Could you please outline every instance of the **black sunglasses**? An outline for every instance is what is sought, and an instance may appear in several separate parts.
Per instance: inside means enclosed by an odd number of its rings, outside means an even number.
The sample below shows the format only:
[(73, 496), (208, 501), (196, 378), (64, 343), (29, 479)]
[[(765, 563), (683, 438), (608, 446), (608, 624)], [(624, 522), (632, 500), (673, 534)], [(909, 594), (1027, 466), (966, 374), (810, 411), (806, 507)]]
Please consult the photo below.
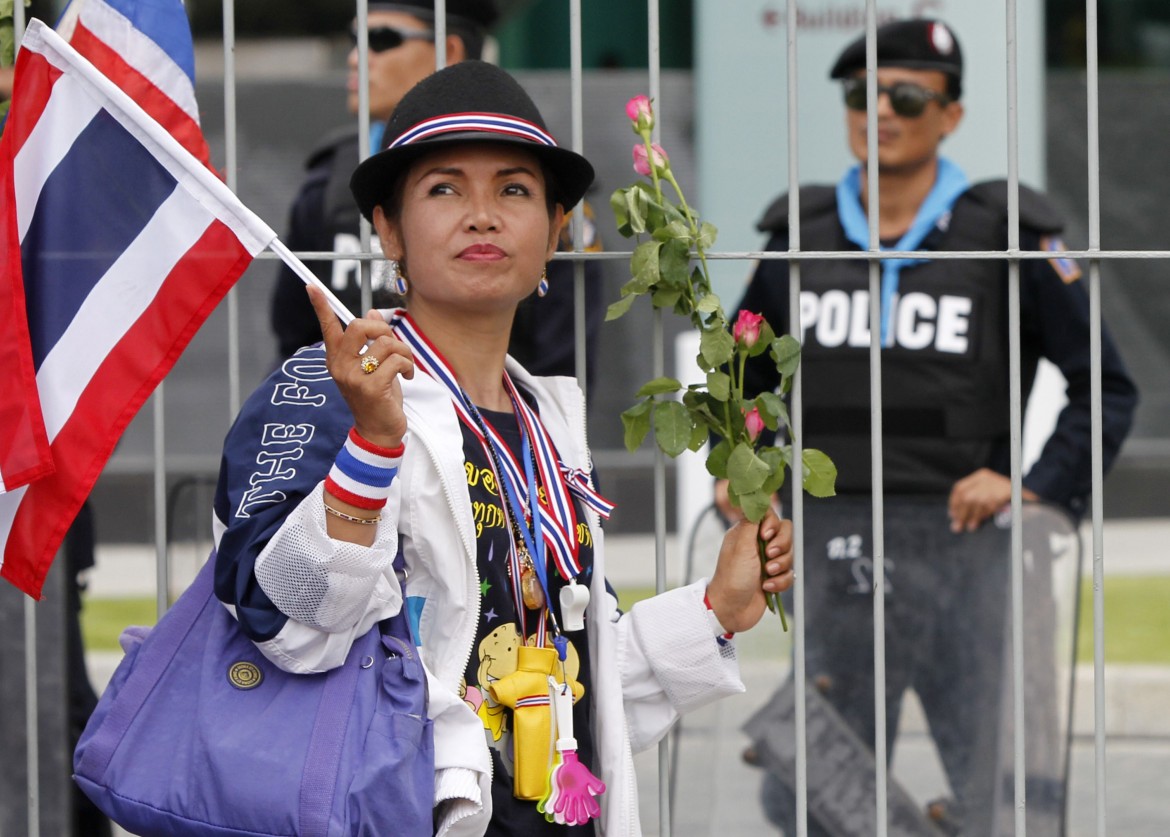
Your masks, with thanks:
[[(386, 26), (368, 28), (368, 44), (371, 52), (379, 53), (399, 47), (408, 40), (434, 40), (434, 30), (414, 30), (402, 29)], [(358, 37), (356, 31), (352, 30), (348, 33), (352, 44), (356, 46)]]
[[(917, 117), (923, 113), (929, 101), (936, 100), (941, 108), (953, 101), (949, 95), (909, 82), (898, 82), (888, 86), (878, 85), (878, 95), (884, 93), (889, 96), (891, 107), (896, 114), (903, 117)], [(867, 87), (865, 78), (850, 78), (843, 81), (844, 103), (851, 110), (865, 111), (867, 106)]]

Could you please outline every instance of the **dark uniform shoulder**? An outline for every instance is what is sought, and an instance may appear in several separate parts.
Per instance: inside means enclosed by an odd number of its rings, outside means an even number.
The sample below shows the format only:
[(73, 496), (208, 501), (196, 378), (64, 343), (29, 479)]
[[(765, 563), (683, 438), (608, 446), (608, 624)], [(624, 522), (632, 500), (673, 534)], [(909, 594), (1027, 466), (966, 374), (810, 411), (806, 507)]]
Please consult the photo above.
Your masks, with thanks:
[[(1019, 190), (1019, 214), (1021, 227), (1029, 229), (1041, 234), (1053, 234), (1061, 232), (1065, 226), (1063, 220), (1053, 204), (1047, 196), (1020, 183)], [(1008, 185), (1006, 180), (991, 180), (973, 185), (961, 198), (974, 201), (989, 210), (1006, 218), (1008, 207)]]
[[(799, 191), (800, 214), (802, 222), (818, 217), (827, 213), (836, 213), (836, 187), (829, 185), (810, 185), (801, 187)], [(789, 193), (784, 193), (770, 204), (757, 224), (757, 228), (760, 232), (771, 233), (779, 233), (787, 230), (789, 223)]]
[(358, 135), (356, 129), (352, 126), (342, 126), (332, 130), (319, 139), (307, 157), (305, 163), (305, 169), (312, 169), (325, 163), (331, 158), (337, 155), (340, 150), (351, 144), (356, 147)]

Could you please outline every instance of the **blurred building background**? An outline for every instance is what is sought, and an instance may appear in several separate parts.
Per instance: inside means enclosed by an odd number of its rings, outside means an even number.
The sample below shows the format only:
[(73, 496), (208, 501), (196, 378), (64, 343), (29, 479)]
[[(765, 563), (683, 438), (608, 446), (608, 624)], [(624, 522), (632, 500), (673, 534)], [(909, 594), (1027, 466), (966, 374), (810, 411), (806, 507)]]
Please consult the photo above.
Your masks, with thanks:
[[(235, 5), (238, 192), (246, 203), (280, 233), (307, 154), (325, 132), (352, 119), (344, 108), (345, 63), (353, 4), (347, 0), (252, 0)], [(1170, 152), (1162, 138), (1170, 113), (1170, 4), (1163, 0), (1100, 0), (1102, 244), (1103, 249), (1167, 249), (1161, 199), (1170, 192)], [(1170, 291), (1165, 260), (1125, 259), (1104, 264), (1104, 313), (1142, 390), (1136, 427), (1106, 485), (1105, 511), (1108, 517), (1156, 517), (1170, 514), (1170, 383), (1163, 371), (1170, 363)], [(608, 193), (634, 179), (628, 163), (632, 138), (622, 112), (627, 97), (647, 91), (647, 23), (644, 5), (617, 0), (586, 0), (583, 4), (584, 150), (598, 168), (598, 184), (590, 196), (608, 250), (630, 248), (613, 230), (608, 208)], [(1045, 186), (1068, 220), (1067, 245), (1086, 247), (1088, 214), (1085, 112), (1085, 29), (1083, 0), (1047, 0), (1044, 14)], [(618, 532), (649, 531), (653, 452), (647, 447), (633, 455), (624, 452), (619, 414), (651, 373), (649, 310), (637, 305), (630, 315), (604, 328), (600, 375), (590, 398), (590, 431), (604, 490), (620, 504), (610, 528)], [(166, 381), (163, 408), (169, 485), (213, 480), (222, 438), (232, 417), (228, 393), (228, 312), (221, 305)], [(495, 60), (522, 79), (563, 141), (570, 137), (568, 4), (557, 0), (500, 0), (506, 16), (495, 38)], [(697, 184), (694, 147), (700, 113), (695, 103), (695, 5), (689, 0), (660, 0), (663, 140), (683, 185)], [(132, 424), (93, 494), (102, 541), (150, 541), (152, 515), (125, 515), (124, 508), (149, 509), (152, 503), (154, 413), (149, 405)], [(225, 160), (222, 0), (187, 0), (197, 43), (197, 91), (214, 163)], [(245, 396), (272, 367), (276, 355), (268, 321), (268, 301), (276, 271), (275, 261), (256, 261), (237, 286), (241, 356), (241, 389)], [(615, 300), (626, 277), (624, 261), (610, 261), (605, 266), (606, 298)], [(761, 25), (784, 18), (783, 0), (760, 0)], [(672, 336), (683, 324), (666, 318), (666, 369), (673, 369)], [(949, 0), (918, 3), (922, 13), (946, 17)], [(52, 20), (62, 3), (38, 1), (31, 13)], [(864, 3), (841, 1), (842, 14), (858, 14)], [(783, 97), (783, 85), (763, 86), (759, 95)], [(702, 209), (703, 195), (690, 186), (692, 202)], [(745, 277), (751, 266), (737, 262)]]

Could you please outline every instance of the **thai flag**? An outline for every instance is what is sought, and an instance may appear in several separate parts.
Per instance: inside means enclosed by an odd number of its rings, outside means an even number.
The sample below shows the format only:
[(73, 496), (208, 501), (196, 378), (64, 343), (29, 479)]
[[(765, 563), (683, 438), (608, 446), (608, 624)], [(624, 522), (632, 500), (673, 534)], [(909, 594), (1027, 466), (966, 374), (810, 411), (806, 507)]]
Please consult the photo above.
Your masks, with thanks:
[(73, 0), (57, 24), (56, 31), (103, 74), (124, 91), (205, 165), (210, 166), (208, 148), (201, 129), (194, 89), (194, 55), (190, 27), (182, 0)]
[[(55, 472), (0, 496), (1, 576), (36, 598), (56, 551), (124, 429), (214, 308), (259, 251), (275, 240), (275, 233), (248, 210), (210, 170), (52, 30), (34, 19), (29, 25), (18, 57), (12, 106), (0, 146), (0, 257), (5, 351), (12, 355), (19, 349), (20, 328), (10, 328), (26, 310), (36, 393), (7, 387), (0, 401), (38, 397)], [(14, 410), (0, 405), (0, 473), (8, 473), (4, 453), (18, 453), (6, 442), (29, 428), (7, 423), (21, 414), (19, 404)], [(34, 414), (25, 400), (24, 416)]]

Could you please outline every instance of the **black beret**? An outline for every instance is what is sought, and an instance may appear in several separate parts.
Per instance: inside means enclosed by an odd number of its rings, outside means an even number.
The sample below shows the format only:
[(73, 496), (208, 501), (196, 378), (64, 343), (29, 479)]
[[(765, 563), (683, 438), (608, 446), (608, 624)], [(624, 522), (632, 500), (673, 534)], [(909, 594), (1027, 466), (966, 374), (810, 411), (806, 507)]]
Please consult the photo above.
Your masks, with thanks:
[[(461, 22), (472, 25), (482, 30), (490, 30), (497, 20), (499, 15), (496, 3), (492, 0), (447, 0), (445, 9), (449, 25)], [(409, 14), (429, 22), (434, 20), (434, 0), (393, 0), (393, 2), (381, 2), (377, 0), (370, 0), (368, 7), (370, 11), (395, 11)]]
[[(941, 71), (960, 81), (962, 77), (962, 53), (957, 39), (951, 29), (941, 21), (921, 18), (891, 21), (877, 28), (877, 66)], [(830, 73), (831, 79), (843, 79), (866, 67), (866, 43), (864, 34), (847, 46), (839, 56)]]
[(552, 173), (554, 197), (567, 211), (576, 205), (592, 182), (595, 170), (583, 156), (557, 145), (534, 102), (512, 76), (496, 66), (474, 59), (450, 65), (420, 81), (399, 102), (386, 124), (382, 150), (360, 163), (350, 178), (350, 189), (363, 215), (370, 220), (375, 207), (387, 197), (397, 177), (426, 153), (451, 144), (487, 142), (519, 145), (534, 154)]

